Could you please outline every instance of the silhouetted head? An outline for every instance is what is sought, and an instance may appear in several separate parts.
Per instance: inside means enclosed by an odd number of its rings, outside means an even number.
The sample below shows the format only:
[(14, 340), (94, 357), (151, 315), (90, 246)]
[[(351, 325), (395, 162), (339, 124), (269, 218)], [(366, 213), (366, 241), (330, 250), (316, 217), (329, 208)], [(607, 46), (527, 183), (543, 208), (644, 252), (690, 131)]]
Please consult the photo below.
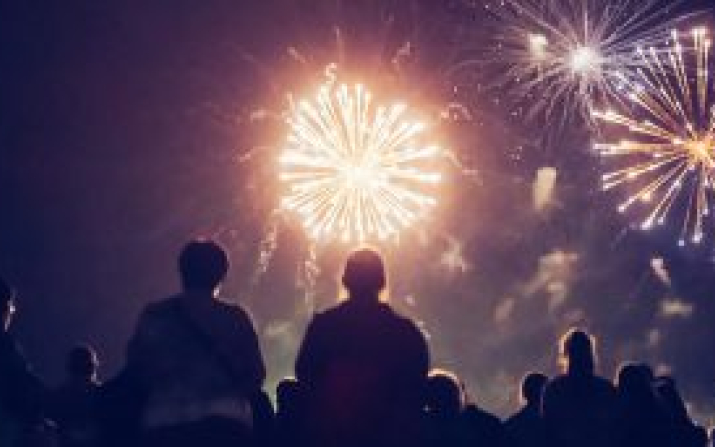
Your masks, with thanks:
[(427, 383), (427, 407), (430, 412), (440, 417), (455, 417), (463, 410), (465, 403), (465, 397), (462, 385), (458, 377), (453, 372), (437, 369), (430, 371)]
[(78, 345), (71, 349), (67, 357), (66, 369), (68, 375), (71, 379), (79, 381), (94, 382), (97, 376), (97, 371), (99, 363), (96, 352), (90, 345)]
[(530, 372), (524, 376), (521, 385), (521, 400), (528, 406), (533, 406), (540, 407), (543, 391), (548, 381), (548, 377), (542, 373), (534, 372)]
[(365, 300), (377, 300), (382, 292), (386, 287), (386, 272), (382, 257), (378, 252), (372, 249), (360, 249), (351, 253), (347, 259), (342, 278), (342, 282), (349, 294), (350, 299)]
[(653, 382), (652, 370), (647, 365), (640, 363), (624, 363), (620, 367), (616, 377), (616, 387), (620, 394), (634, 396), (649, 396), (652, 392), (652, 380)]
[(2, 325), (1, 330), (6, 331), (9, 327), (15, 310), (14, 299), (15, 293), (12, 287), (1, 278), (0, 279), (0, 314), (1, 318), (0, 322)]
[(300, 383), (294, 377), (286, 377), (279, 382), (276, 389), (276, 397), (277, 409), (280, 414), (293, 415), (299, 412), (302, 407), (302, 396)]
[(183, 287), (186, 290), (215, 291), (225, 278), (229, 267), (229, 262), (228, 257), (224, 249), (215, 242), (210, 240), (195, 240), (188, 243), (183, 249), (180, 254), (178, 263)]
[(595, 354), (595, 339), (585, 331), (577, 329), (571, 329), (561, 339), (560, 353), (562, 361), (568, 374), (593, 374), (595, 370), (596, 357)]

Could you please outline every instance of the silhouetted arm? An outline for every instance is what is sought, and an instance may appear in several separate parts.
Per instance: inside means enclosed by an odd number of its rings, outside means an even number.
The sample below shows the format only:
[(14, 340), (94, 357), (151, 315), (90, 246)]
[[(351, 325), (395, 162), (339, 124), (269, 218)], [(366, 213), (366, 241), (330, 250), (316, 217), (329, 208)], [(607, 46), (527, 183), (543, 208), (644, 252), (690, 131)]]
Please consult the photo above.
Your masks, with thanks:
[(322, 361), (321, 359), (324, 355), (323, 337), (321, 333), (319, 316), (316, 316), (307, 327), (296, 361), (295, 368), (295, 373), (296, 377), (300, 382), (307, 383), (314, 383), (318, 375), (318, 371), (321, 367)]
[[(247, 391), (251, 391), (261, 389), (264, 383), (266, 375), (265, 363), (263, 359), (257, 334), (251, 320), (244, 310), (236, 307), (235, 312), (237, 316), (240, 329), (240, 354), (241, 358), (237, 358), (234, 367), (238, 372), (242, 387)], [(229, 358), (236, 358), (232, 356)]]

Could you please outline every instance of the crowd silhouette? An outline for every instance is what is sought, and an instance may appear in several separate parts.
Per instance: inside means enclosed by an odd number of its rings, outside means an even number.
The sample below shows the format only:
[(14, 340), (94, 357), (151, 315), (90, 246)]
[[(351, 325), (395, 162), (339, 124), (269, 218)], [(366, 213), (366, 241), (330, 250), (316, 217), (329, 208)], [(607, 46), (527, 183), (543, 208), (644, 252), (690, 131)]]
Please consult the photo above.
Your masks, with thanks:
[(212, 240), (190, 241), (179, 254), (178, 268), (182, 289), (175, 295), (145, 306), (128, 345), (125, 366), (116, 376), (102, 384), (97, 380), (98, 355), (90, 345), (78, 345), (67, 354), (66, 379), (57, 389), (50, 389), (33, 373), (10, 329), (15, 309), (15, 289), (0, 279), (0, 447), (181, 446), (354, 447), (374, 446), (615, 447), (703, 447), (712, 445), (712, 435), (693, 421), (672, 377), (657, 377), (646, 363), (623, 363), (613, 383), (597, 374), (597, 339), (582, 329), (570, 329), (559, 342), (562, 374), (552, 378), (538, 372), (528, 372), (521, 383), (522, 408), (504, 422), (467, 398), (464, 385), (454, 373), (432, 367), (426, 338), (411, 320), (398, 314), (384, 298), (388, 290), (387, 274), (380, 254), (372, 249), (359, 249), (348, 256), (341, 280), (348, 297), (334, 307), (315, 315), (306, 330), (295, 364), (295, 376), (282, 380), (277, 386), (275, 408), (264, 388), (266, 372), (255, 329), (245, 310), (219, 299), (220, 288), (230, 268), (226, 252)]

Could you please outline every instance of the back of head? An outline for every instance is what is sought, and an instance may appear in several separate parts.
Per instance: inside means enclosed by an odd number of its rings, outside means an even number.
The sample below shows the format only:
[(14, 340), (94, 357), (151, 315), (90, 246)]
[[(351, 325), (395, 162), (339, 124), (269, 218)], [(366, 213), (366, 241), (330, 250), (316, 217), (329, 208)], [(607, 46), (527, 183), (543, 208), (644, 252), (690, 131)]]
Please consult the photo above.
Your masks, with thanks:
[(72, 378), (84, 380), (93, 380), (96, 376), (98, 361), (95, 350), (90, 345), (79, 345), (70, 350), (68, 355), (66, 367), (68, 375)]
[(566, 366), (568, 374), (593, 374), (595, 369), (595, 339), (585, 331), (573, 328), (568, 331), (561, 339), (560, 355)]
[(347, 259), (342, 279), (342, 283), (348, 291), (351, 299), (370, 298), (377, 298), (385, 288), (387, 280), (385, 268), (383, 260), (380, 254), (376, 250), (365, 248), (352, 252)]
[(223, 248), (215, 242), (210, 240), (194, 240), (185, 245), (180, 254), (178, 263), (183, 287), (186, 290), (198, 290), (209, 291), (213, 290), (225, 279), (229, 266), (228, 256)]
[(616, 379), (616, 385), (619, 393), (627, 395), (646, 395), (650, 393), (653, 379), (650, 368), (646, 365), (639, 363), (624, 363), (619, 369)]
[(530, 372), (523, 378), (521, 386), (521, 397), (524, 403), (530, 406), (540, 406), (543, 391), (548, 381), (548, 377), (542, 373), (534, 372)]
[(288, 377), (281, 380), (278, 384), (276, 390), (276, 402), (278, 411), (282, 413), (295, 413), (301, 406), (301, 384), (294, 378)]
[(465, 404), (465, 399), (463, 390), (460, 381), (454, 373), (448, 371), (436, 369), (430, 372), (427, 384), (427, 406), (433, 414), (444, 417), (455, 416), (461, 412)]

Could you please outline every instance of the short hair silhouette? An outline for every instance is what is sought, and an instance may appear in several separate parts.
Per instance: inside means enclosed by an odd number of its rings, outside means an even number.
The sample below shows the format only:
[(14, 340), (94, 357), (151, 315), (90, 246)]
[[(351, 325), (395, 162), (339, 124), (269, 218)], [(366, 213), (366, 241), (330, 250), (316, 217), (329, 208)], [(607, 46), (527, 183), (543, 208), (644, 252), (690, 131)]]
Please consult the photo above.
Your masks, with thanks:
[(459, 414), (462, 411), (465, 404), (464, 391), (460, 380), (455, 374), (449, 371), (439, 369), (435, 369), (430, 372), (427, 383), (427, 395), (428, 407), (436, 414), (446, 416)]
[(654, 377), (651, 369), (647, 364), (641, 363), (627, 362), (620, 365), (616, 378), (616, 386), (622, 390), (645, 390), (651, 388)]
[(385, 267), (382, 257), (376, 250), (369, 248), (363, 248), (352, 252), (347, 259), (342, 278), (342, 283), (348, 291), (351, 297), (369, 297), (379, 295), (386, 287), (387, 281)]
[(212, 290), (216, 288), (225, 278), (229, 268), (229, 262), (228, 257), (225, 251), (220, 245), (213, 241), (200, 239), (192, 241), (185, 245), (180, 254), (178, 263), (183, 287), (187, 289)]
[(529, 405), (540, 405), (543, 391), (548, 381), (548, 377), (542, 373), (534, 372), (530, 372), (524, 376), (521, 385), (521, 398), (523, 402)]
[(583, 330), (572, 328), (561, 338), (560, 351), (561, 359), (565, 364), (569, 373), (594, 373), (596, 361), (595, 352), (595, 339)]
[(66, 368), (68, 374), (72, 377), (76, 377), (86, 379), (90, 379), (94, 377), (97, 371), (98, 363), (96, 352), (93, 348), (83, 343), (72, 348), (68, 354)]

